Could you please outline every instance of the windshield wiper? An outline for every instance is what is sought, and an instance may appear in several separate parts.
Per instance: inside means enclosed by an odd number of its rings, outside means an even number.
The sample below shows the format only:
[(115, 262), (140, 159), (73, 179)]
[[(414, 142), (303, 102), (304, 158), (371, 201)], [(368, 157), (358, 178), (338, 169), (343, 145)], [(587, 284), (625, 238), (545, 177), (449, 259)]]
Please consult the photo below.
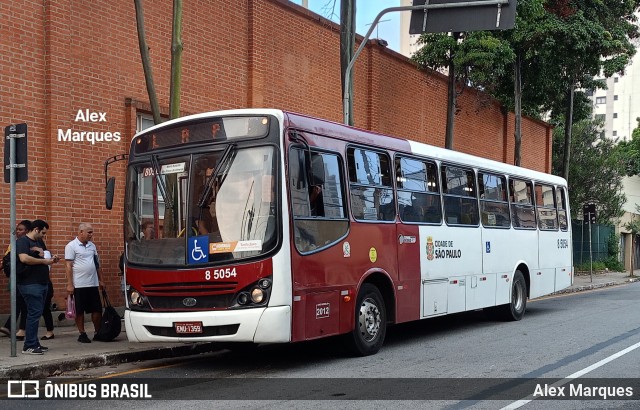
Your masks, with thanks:
[(171, 209), (173, 208), (173, 202), (168, 200), (167, 192), (165, 182), (161, 177), (160, 173), (160, 169), (157, 157), (157, 155), (151, 155), (151, 164), (158, 184), (158, 188), (159, 188), (164, 201), (165, 207)]
[(218, 177), (221, 176), (221, 184), (229, 169), (233, 152), (235, 152), (236, 144), (229, 144), (222, 153), (221, 158), (214, 170), (207, 180), (205, 188), (200, 197), (197, 206), (202, 209), (212, 191), (215, 198), (214, 184)]

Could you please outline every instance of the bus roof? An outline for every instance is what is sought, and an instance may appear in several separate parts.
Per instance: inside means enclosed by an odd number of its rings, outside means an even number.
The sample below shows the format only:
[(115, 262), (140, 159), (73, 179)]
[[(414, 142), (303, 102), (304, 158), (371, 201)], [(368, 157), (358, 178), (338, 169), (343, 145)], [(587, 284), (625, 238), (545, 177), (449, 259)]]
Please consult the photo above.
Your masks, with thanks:
[(505, 163), (431, 145), (403, 138), (385, 135), (326, 120), (319, 119), (297, 113), (285, 112), (285, 117), (291, 127), (298, 129), (304, 129), (308, 131), (341, 139), (355, 143), (365, 144), (421, 156), (426, 156), (440, 161), (467, 165), (481, 170), (483, 169), (495, 171), (510, 175), (524, 177), (548, 182), (563, 186), (567, 185), (566, 180), (561, 177)]
[(307, 131), (316, 134), (323, 135), (359, 144), (363, 144), (405, 153), (429, 157), (441, 161), (467, 165), (475, 168), (496, 171), (509, 175), (524, 177), (556, 184), (566, 186), (566, 181), (561, 177), (480, 157), (430, 145), (424, 143), (365, 130), (339, 123), (292, 112), (275, 109), (249, 108), (245, 109), (236, 109), (208, 112), (182, 117), (159, 124), (145, 130), (136, 135), (149, 132), (159, 128), (197, 119), (202, 119), (216, 116), (239, 115), (272, 115), (284, 122), (283, 126)]

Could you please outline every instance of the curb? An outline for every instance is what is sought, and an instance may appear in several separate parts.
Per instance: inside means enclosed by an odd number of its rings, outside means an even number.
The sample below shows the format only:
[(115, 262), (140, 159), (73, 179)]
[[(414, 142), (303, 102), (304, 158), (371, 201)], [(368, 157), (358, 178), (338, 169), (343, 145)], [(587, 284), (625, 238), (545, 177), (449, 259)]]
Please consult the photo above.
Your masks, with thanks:
[(180, 357), (212, 352), (223, 349), (220, 343), (197, 343), (180, 346), (165, 347), (127, 352), (117, 352), (100, 354), (76, 358), (76, 359), (55, 360), (33, 364), (28, 364), (10, 367), (11, 368), (0, 369), (0, 379), (18, 379), (22, 380), (33, 379), (40, 379), (59, 375), (65, 372), (79, 370), (87, 368), (98, 367), (131, 362)]
[(614, 286), (620, 284), (620, 285), (624, 283), (617, 283), (612, 281), (610, 282), (605, 282), (597, 284), (592, 284), (571, 288), (567, 288), (553, 293), (552, 295), (568, 294), (573, 293), (601, 288)]
[(628, 278), (625, 282), (618, 282), (612, 281), (595, 284), (590, 284), (576, 287), (572, 287), (561, 290), (557, 292), (552, 293), (551, 295), (556, 295), (567, 294), (585, 291), (608, 287), (622, 285), (640, 281), (640, 278), (636, 277), (632, 278)]

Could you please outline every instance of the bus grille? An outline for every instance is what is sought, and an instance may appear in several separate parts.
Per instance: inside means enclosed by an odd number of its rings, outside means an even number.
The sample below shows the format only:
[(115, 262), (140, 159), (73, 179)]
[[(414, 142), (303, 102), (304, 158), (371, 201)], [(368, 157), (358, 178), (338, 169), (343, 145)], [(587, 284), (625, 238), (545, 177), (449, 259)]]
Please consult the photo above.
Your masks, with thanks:
[(171, 295), (191, 296), (195, 294), (216, 294), (222, 292), (234, 292), (239, 284), (236, 282), (226, 282), (218, 281), (214, 283), (210, 282), (189, 282), (167, 283), (142, 285), (142, 292), (148, 296), (152, 296), (156, 295), (160, 296), (173, 296)]
[[(235, 294), (215, 295), (200, 295), (193, 293), (189, 296), (154, 296), (150, 294), (147, 296), (152, 309), (157, 310), (198, 310), (216, 308), (228, 308), (231, 304)], [(191, 299), (190, 302), (195, 300), (195, 304), (185, 304), (185, 299)]]
[(236, 334), (240, 324), (232, 324), (234, 325), (210, 326), (203, 326), (203, 333), (193, 334), (178, 334), (175, 332), (175, 328), (171, 327), (149, 326), (144, 327), (152, 334), (156, 336), (179, 337), (181, 338), (194, 337), (223, 336)]

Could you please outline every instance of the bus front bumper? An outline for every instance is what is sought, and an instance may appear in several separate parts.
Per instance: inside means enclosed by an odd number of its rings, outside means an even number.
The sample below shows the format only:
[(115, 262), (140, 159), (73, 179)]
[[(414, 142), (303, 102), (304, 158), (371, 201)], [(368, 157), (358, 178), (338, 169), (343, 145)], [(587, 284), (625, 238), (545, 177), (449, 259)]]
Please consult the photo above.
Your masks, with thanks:
[[(215, 341), (226, 342), (283, 343), (291, 341), (291, 306), (277, 306), (273, 307), (224, 311), (172, 312), (144, 312), (125, 310), (125, 324), (127, 336), (130, 342), (210, 342)], [(201, 324), (202, 333), (181, 334), (176, 333), (176, 324), (196, 325)], [(195, 326), (189, 326), (192, 330)]]

